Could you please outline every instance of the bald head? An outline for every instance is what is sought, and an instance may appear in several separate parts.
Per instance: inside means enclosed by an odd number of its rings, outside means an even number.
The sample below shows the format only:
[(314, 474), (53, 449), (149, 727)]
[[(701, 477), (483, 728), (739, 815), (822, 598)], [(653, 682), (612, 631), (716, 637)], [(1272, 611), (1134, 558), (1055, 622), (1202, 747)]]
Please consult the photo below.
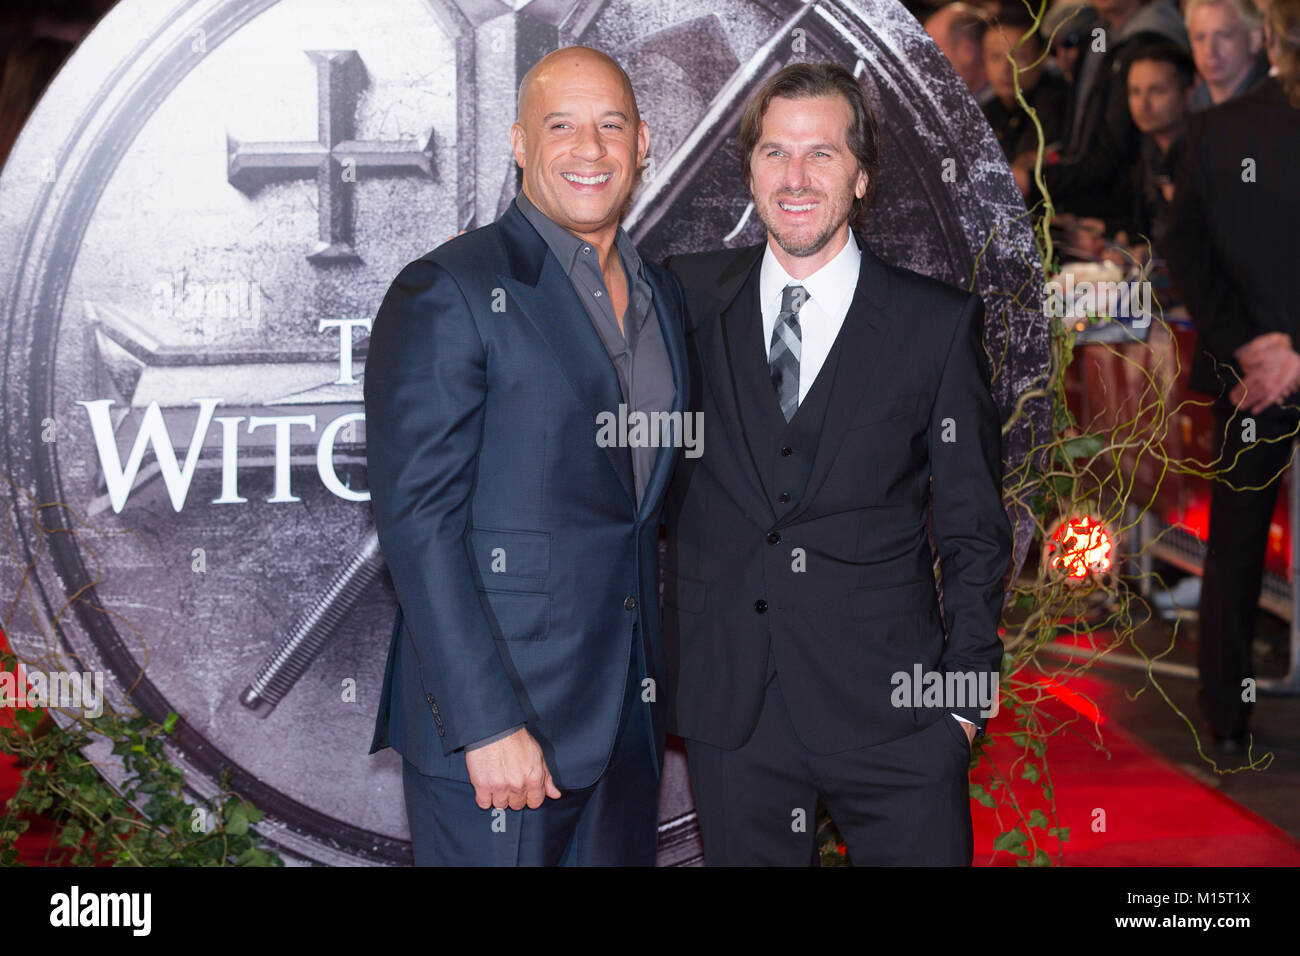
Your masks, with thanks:
[(570, 46), (551, 52), (533, 65), (524, 76), (518, 89), (516, 122), (522, 122), (537, 99), (535, 93), (561, 84), (566, 80), (593, 78), (602, 83), (616, 83), (632, 107), (631, 119), (635, 122), (640, 120), (631, 81), (616, 60), (602, 52), (585, 46)]
[(649, 144), (648, 126), (640, 118), (631, 84), (625, 72), (612, 58), (596, 50), (577, 46), (561, 49), (544, 57), (527, 72), (519, 89), (517, 118), (511, 129), (511, 145), (522, 174), (522, 192), (547, 218), (605, 250), (611, 247), (620, 221), (639, 179)]

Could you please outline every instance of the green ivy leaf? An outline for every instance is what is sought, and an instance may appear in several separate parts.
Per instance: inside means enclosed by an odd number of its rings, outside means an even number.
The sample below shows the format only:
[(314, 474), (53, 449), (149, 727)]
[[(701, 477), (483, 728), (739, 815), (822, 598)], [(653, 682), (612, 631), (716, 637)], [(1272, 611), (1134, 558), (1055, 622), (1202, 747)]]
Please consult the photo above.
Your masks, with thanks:
[(58, 834), (57, 845), (67, 847), (75, 847), (79, 845), (83, 839), (86, 831), (76, 820), (65, 823)]
[(29, 710), (25, 709), (19, 709), (14, 712), (14, 719), (16, 724), (28, 735), (33, 734), (45, 715), (45, 710), (38, 708)]
[[(256, 846), (249, 824), (262, 818), (263, 813), (240, 799), (229, 799), (223, 807), (230, 823), (223, 840), (189, 830), (184, 776), (163, 751), (164, 727), (145, 717), (126, 718), (112, 713), (64, 728), (53, 722), (39, 738), (31, 733), (43, 721), (45, 711), (17, 711), (12, 725), (0, 728), (0, 750), (20, 756), (24, 763), (17, 792), (0, 811), (0, 865), (21, 865), (13, 842), (28, 829), (27, 817), (44, 816), (56, 822), (57, 830), (51, 838), (52, 862), (77, 866), (118, 865), (129, 866), (224, 865), (242, 855), (247, 866), (283, 866), (277, 853)], [(80, 752), (102, 741), (108, 743), (128, 773), (118, 792)], [(228, 773), (223, 773), (222, 788), (229, 789)], [(134, 805), (146, 797), (143, 807)]]
[(1063, 441), (1061, 448), (1064, 455), (1071, 459), (1090, 458), (1097, 454), (1105, 445), (1104, 436), (1093, 434), (1086, 434)]
[(993, 846), (995, 851), (1011, 851), (1018, 847), (1021, 847), (1026, 839), (1026, 833), (1017, 829), (1012, 830), (1001, 834), (995, 839)]

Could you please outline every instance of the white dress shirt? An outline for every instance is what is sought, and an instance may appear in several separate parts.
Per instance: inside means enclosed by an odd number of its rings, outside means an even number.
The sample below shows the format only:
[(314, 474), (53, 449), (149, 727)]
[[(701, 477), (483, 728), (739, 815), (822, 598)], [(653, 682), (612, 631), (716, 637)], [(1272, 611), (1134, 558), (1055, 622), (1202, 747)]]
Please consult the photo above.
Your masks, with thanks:
[[(791, 283), (800, 285), (809, 293), (798, 314), (801, 333), (799, 401), (803, 401), (821, 369), (842, 327), (857, 286), (861, 256), (856, 240), (850, 235), (844, 246), (830, 261), (805, 279), (797, 280), (790, 276), (777, 259), (768, 242), (760, 268), (760, 305), (762, 320), (764, 356), (769, 354), (772, 335), (780, 308), (784, 288)], [(951, 715), (961, 723), (972, 723), (957, 714)]]
[(801, 333), (799, 399), (802, 403), (821, 369), (843, 324), (857, 285), (861, 254), (854, 237), (850, 237), (835, 257), (806, 279), (798, 280), (791, 277), (777, 259), (768, 242), (760, 268), (760, 301), (763, 335), (763, 355), (768, 356), (784, 288), (791, 283), (800, 285), (809, 293), (798, 314)]

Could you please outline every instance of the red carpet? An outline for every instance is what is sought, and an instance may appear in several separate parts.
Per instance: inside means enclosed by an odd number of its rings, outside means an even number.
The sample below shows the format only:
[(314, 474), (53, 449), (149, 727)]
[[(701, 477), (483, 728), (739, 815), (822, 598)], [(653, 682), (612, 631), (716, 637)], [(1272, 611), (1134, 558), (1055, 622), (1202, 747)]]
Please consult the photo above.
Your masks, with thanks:
[[(1070, 830), (1061, 861), (1068, 866), (1300, 866), (1300, 841), (1173, 765), (1128, 732), (1101, 716), (1102, 741), (1110, 754), (1097, 749), (1094, 724), (1086, 701), (1045, 683), (1044, 691), (1052, 697), (1040, 708), (1052, 721), (1073, 722), (1050, 738), (1047, 751), (1060, 824)], [(994, 839), (1019, 818), (1015, 811), (999, 807), (1003, 825), (999, 826), (993, 809), (973, 803), (976, 866), (992, 864)], [(1017, 766), (1018, 798), (1029, 801), (1022, 811), (1027, 815), (1035, 807), (1050, 812), (1040, 786), (1020, 780), (1023, 761)], [(1072, 680), (1070, 687), (1100, 703), (1115, 690), (1104, 682), (1087, 676)], [(1003, 738), (988, 752), (1003, 775), (1022, 750)], [(1014, 727), (1013, 715), (1004, 709), (990, 722), (993, 730), (1006, 733)], [(971, 779), (988, 787), (992, 773), (983, 765)], [(1056, 861), (1057, 842), (1050, 838), (1041, 846)], [(998, 854), (996, 865), (1016, 865), (1007, 854)]]

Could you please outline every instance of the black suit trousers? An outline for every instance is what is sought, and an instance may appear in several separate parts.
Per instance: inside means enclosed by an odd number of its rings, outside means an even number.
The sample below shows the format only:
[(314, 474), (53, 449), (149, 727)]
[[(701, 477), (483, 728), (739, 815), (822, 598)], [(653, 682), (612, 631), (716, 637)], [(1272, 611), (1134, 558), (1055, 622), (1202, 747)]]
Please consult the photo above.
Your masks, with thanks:
[[(1199, 612), (1198, 665), (1202, 686), (1202, 705), (1213, 732), (1222, 739), (1248, 732), (1252, 704), (1242, 700), (1243, 680), (1253, 677), (1251, 650), (1256, 609), (1261, 590), (1267, 540), (1281, 480), (1272, 480), (1291, 460), (1292, 440), (1287, 434), (1294, 431), (1300, 418), (1296, 412), (1273, 407), (1251, 417), (1243, 411), (1230, 420), (1231, 408), (1221, 399), (1214, 405), (1216, 469), (1227, 469), (1223, 479), (1212, 482), (1208, 549), (1205, 560)], [(1255, 426), (1254, 442), (1243, 442), (1244, 418), (1253, 417)]]
[(706, 865), (817, 866), (815, 815), (819, 798), (823, 801), (845, 842), (853, 865), (969, 866), (973, 858), (973, 839), (968, 780), (970, 746), (962, 725), (946, 711), (922, 730), (879, 744), (828, 755), (813, 754), (799, 741), (787, 714), (778, 674), (768, 683), (758, 722), (747, 742), (733, 751), (686, 739), (691, 784), (702, 837)]

